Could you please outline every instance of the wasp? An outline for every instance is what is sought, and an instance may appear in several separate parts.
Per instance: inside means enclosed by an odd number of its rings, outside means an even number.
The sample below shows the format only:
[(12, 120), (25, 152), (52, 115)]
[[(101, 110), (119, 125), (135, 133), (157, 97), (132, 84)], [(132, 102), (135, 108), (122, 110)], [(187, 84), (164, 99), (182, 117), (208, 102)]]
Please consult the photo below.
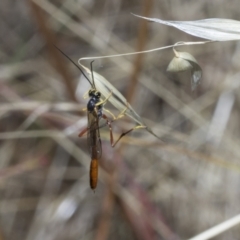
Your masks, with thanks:
[(86, 107), (88, 118), (88, 124), (87, 128), (80, 132), (78, 136), (80, 137), (87, 132), (87, 140), (89, 151), (91, 157), (90, 172), (90, 186), (93, 190), (97, 187), (98, 177), (98, 162), (101, 157), (102, 153), (102, 148), (99, 127), (99, 122), (101, 118), (105, 119), (109, 127), (110, 131), (110, 137), (112, 145), (114, 147), (113, 141), (113, 137), (112, 133), (111, 122), (105, 114), (103, 114), (103, 106), (107, 101), (112, 94), (112, 92), (110, 92), (109, 96), (104, 100), (101, 99), (101, 94), (96, 88), (93, 75), (93, 66), (92, 68), (93, 60), (91, 63), (92, 83), (81, 68), (70, 58), (63, 52), (59, 48), (55, 46), (58, 50), (76, 66), (81, 72), (90, 84), (92, 86), (88, 92), (89, 100), (87, 104), (87, 109)]
[[(101, 118), (105, 119), (109, 127), (110, 131), (110, 137), (112, 142), (113, 140), (111, 125), (110, 121), (107, 116), (103, 113), (103, 106), (107, 101), (112, 94), (111, 92), (108, 97), (104, 100), (101, 100), (101, 94), (96, 88), (93, 75), (92, 64), (94, 62), (91, 62), (91, 67), (92, 79), (91, 88), (88, 93), (90, 99), (89, 100), (87, 104), (88, 125), (87, 129), (84, 129), (81, 133), (80, 131), (79, 137), (81, 137), (87, 130), (87, 138), (88, 146), (91, 158), (90, 171), (90, 186), (93, 190), (97, 187), (98, 177), (98, 161), (101, 157), (102, 151), (100, 134), (99, 127), (99, 122)], [(90, 83), (89, 79), (88, 80)]]
[(103, 101), (101, 94), (101, 92), (97, 90), (94, 80), (93, 71), (93, 60), (91, 63), (91, 71), (92, 83), (86, 75), (82, 69), (70, 58), (57, 47), (55, 46), (58, 50), (78, 68), (90, 84), (91, 88), (88, 92), (89, 99), (86, 110), (87, 110), (88, 122), (88, 126), (80, 132), (78, 136), (81, 137), (87, 132), (87, 140), (89, 152), (91, 157), (90, 170), (90, 186), (93, 190), (97, 187), (98, 177), (98, 162), (101, 157), (102, 153), (102, 147), (100, 135), (100, 128), (99, 123), (100, 119), (104, 119), (109, 128), (110, 132), (110, 138), (111, 146), (114, 147), (118, 143), (121, 138), (135, 129), (142, 128), (140, 127), (135, 127), (121, 134), (114, 144), (111, 122), (124, 116), (125, 112), (128, 108), (128, 102), (125, 109), (116, 117), (109, 111), (105, 109), (104, 110), (108, 112), (112, 115), (114, 119), (113, 121), (109, 120), (107, 116), (103, 112), (103, 107), (104, 105), (112, 95), (112, 90), (109, 94)]

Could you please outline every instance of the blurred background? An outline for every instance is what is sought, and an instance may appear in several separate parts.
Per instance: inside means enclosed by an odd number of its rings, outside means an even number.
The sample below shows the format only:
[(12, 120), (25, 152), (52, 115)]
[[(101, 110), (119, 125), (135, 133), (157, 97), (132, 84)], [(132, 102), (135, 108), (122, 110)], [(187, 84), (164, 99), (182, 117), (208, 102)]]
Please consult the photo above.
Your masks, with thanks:
[[(174, 74), (165, 71), (174, 55), (172, 49), (140, 55), (95, 60), (93, 67), (119, 90), (154, 133), (161, 137), (162, 142), (143, 129), (124, 137), (114, 149), (110, 144), (108, 127), (101, 127), (102, 153), (98, 186), (94, 193), (89, 186), (89, 173), (90, 157), (85, 136), (78, 138), (78, 133), (87, 126), (87, 112), (82, 110), (86, 105), (87, 99), (83, 99), (84, 93), (90, 89), (89, 84), (76, 67), (53, 48), (52, 42), (76, 62), (81, 57), (101, 56), (145, 50), (170, 45), (180, 41), (198, 41), (200, 40), (173, 28), (135, 18), (131, 13), (168, 20), (197, 20), (207, 18), (226, 18), (240, 20), (239, 0), (224, 1), (154, 0), (131, 1), (103, 0), (78, 0), (56, 1), (52, 0), (20, 1), (9, 0), (0, 2), (0, 156), (0, 240), (25, 239), (29, 240), (68, 239), (130, 239), (187, 239), (238, 214), (240, 209), (240, 165), (239, 161), (240, 99), (239, 91), (240, 81), (240, 42), (226, 42), (177, 48), (191, 53), (198, 61), (203, 70), (202, 84), (192, 93), (189, 72)], [(114, 138), (134, 126), (134, 122), (126, 117), (112, 123)], [(239, 239), (240, 227), (235, 227), (214, 239)], [(107, 104), (109, 110), (115, 113), (116, 109)], [(85, 66), (90, 67), (90, 61), (84, 61)]]

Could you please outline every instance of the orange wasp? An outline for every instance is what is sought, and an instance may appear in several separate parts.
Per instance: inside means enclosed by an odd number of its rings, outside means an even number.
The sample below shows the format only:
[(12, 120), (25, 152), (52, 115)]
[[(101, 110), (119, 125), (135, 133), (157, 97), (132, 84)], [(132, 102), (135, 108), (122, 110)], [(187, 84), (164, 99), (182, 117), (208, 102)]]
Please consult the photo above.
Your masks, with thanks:
[[(81, 132), (80, 131), (79, 137), (81, 137), (87, 130), (87, 139), (89, 150), (91, 156), (90, 173), (90, 185), (92, 189), (95, 189), (97, 185), (98, 177), (98, 161), (101, 157), (102, 151), (100, 134), (99, 129), (99, 119), (104, 118), (109, 126), (110, 132), (111, 143), (113, 142), (113, 138), (112, 133), (111, 124), (107, 117), (103, 112), (103, 107), (104, 103), (108, 100), (112, 93), (104, 100), (101, 100), (101, 94), (96, 88), (94, 81), (92, 66), (93, 61), (92, 63), (91, 61), (91, 70), (93, 83), (91, 84), (90, 82), (92, 88), (89, 90), (88, 94), (90, 99), (89, 100), (87, 104), (88, 120), (88, 127)], [(88, 80), (90, 83), (89, 79)]]
[[(104, 110), (110, 113), (114, 118), (114, 120), (109, 120), (107, 116), (103, 112), (103, 107), (104, 105), (112, 95), (112, 90), (110, 93), (103, 101), (101, 98), (101, 94), (96, 88), (94, 80), (92, 65), (93, 61), (91, 63), (91, 71), (92, 83), (81, 68), (70, 58), (57, 47), (55, 46), (58, 50), (76, 66), (81, 72), (90, 84), (92, 86), (88, 92), (89, 100), (87, 104), (87, 108), (86, 108), (88, 115), (88, 125), (85, 129), (80, 132), (79, 137), (83, 136), (87, 131), (87, 141), (90, 154), (91, 158), (90, 171), (90, 186), (93, 190), (97, 187), (98, 177), (98, 161), (101, 157), (102, 151), (101, 141), (99, 129), (104, 126), (108, 125), (110, 132), (110, 138), (111, 146), (114, 147), (120, 140), (123, 137), (135, 129), (146, 128), (145, 126), (138, 126), (134, 127), (127, 131), (122, 133), (119, 137), (114, 143), (112, 131), (111, 122), (112, 122), (124, 116), (128, 108), (128, 103), (126, 103), (126, 108), (116, 117), (109, 111), (105, 109)], [(106, 124), (102, 126), (99, 126), (99, 122), (102, 117), (105, 121), (106, 119)]]
[(87, 141), (90, 154), (91, 158), (90, 171), (90, 186), (93, 190), (97, 187), (98, 175), (98, 161), (101, 157), (102, 151), (101, 141), (99, 129), (99, 121), (101, 118), (105, 119), (110, 130), (110, 137), (112, 146), (114, 146), (113, 142), (113, 138), (111, 124), (107, 117), (103, 112), (103, 106), (104, 104), (112, 94), (112, 91), (109, 95), (105, 100), (101, 100), (101, 94), (96, 88), (93, 75), (92, 65), (93, 61), (91, 63), (92, 82), (88, 79), (83, 70), (76, 64), (64, 53), (60, 49), (55, 46), (58, 50), (76, 66), (86, 78), (90, 84), (91, 88), (88, 93), (90, 99), (87, 104), (88, 122), (88, 127), (79, 133), (79, 137), (80, 137), (87, 132)]

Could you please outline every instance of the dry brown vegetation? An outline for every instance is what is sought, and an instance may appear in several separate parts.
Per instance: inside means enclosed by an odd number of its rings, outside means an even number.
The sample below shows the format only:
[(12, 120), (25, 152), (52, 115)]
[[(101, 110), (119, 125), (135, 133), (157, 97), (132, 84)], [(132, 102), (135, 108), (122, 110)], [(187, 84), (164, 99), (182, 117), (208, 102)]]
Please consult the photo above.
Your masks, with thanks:
[[(169, 45), (179, 41), (197, 41), (198, 39), (172, 28), (135, 18), (131, 13), (169, 20), (192, 20), (219, 17), (239, 20), (239, 2), (234, 0), (226, 1), (163, 1), (114, 1), (100, 0), (56, 1), (44, 0), (34, 1), (0, 1), (0, 62), (0, 157), (0, 188), (0, 239), (8, 240), (23, 239), (31, 240), (66, 239), (152, 239), (187, 239), (238, 214), (240, 207), (240, 165), (239, 130), (240, 126), (239, 69), (240, 51), (239, 42), (226, 42), (178, 48), (191, 53), (197, 59), (203, 70), (203, 77), (200, 86), (192, 93), (190, 83), (190, 73), (168, 74), (166, 68), (173, 55), (172, 49), (137, 56), (113, 58), (94, 61), (94, 70), (110, 81), (129, 101), (133, 107), (151, 129), (163, 139), (163, 143), (142, 129), (124, 138), (113, 150), (109, 142), (109, 129), (105, 127), (101, 129), (102, 146), (101, 171), (99, 182), (95, 193), (90, 189), (88, 176), (90, 160), (85, 137), (77, 138), (78, 134), (87, 124), (86, 112), (81, 110), (87, 105), (82, 96), (89, 88), (89, 84), (75, 67), (51, 47), (53, 42), (76, 62), (81, 57), (117, 54), (137, 51)], [(127, 117), (113, 123), (114, 137), (132, 127), (134, 123)], [(239, 228), (233, 228), (215, 239), (239, 239)], [(108, 108), (114, 112), (114, 108), (108, 104)], [(84, 63), (89, 68), (89, 61)]]

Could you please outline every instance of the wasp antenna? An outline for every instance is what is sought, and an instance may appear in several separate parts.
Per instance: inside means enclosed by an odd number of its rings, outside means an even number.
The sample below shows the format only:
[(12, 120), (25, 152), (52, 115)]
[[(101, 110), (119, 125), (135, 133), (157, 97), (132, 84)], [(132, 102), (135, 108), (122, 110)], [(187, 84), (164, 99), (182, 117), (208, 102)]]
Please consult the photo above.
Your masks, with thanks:
[(78, 68), (90, 84), (92, 86), (90, 87), (95, 87), (95, 85), (93, 85), (86, 75), (80, 67), (68, 56), (61, 50), (55, 45), (53, 46), (59, 51), (69, 60)]
[(91, 61), (90, 65), (91, 63), (91, 71), (93, 83), (93, 87), (96, 89), (94, 78), (93, 71), (93, 63), (94, 61), (95, 60)]

